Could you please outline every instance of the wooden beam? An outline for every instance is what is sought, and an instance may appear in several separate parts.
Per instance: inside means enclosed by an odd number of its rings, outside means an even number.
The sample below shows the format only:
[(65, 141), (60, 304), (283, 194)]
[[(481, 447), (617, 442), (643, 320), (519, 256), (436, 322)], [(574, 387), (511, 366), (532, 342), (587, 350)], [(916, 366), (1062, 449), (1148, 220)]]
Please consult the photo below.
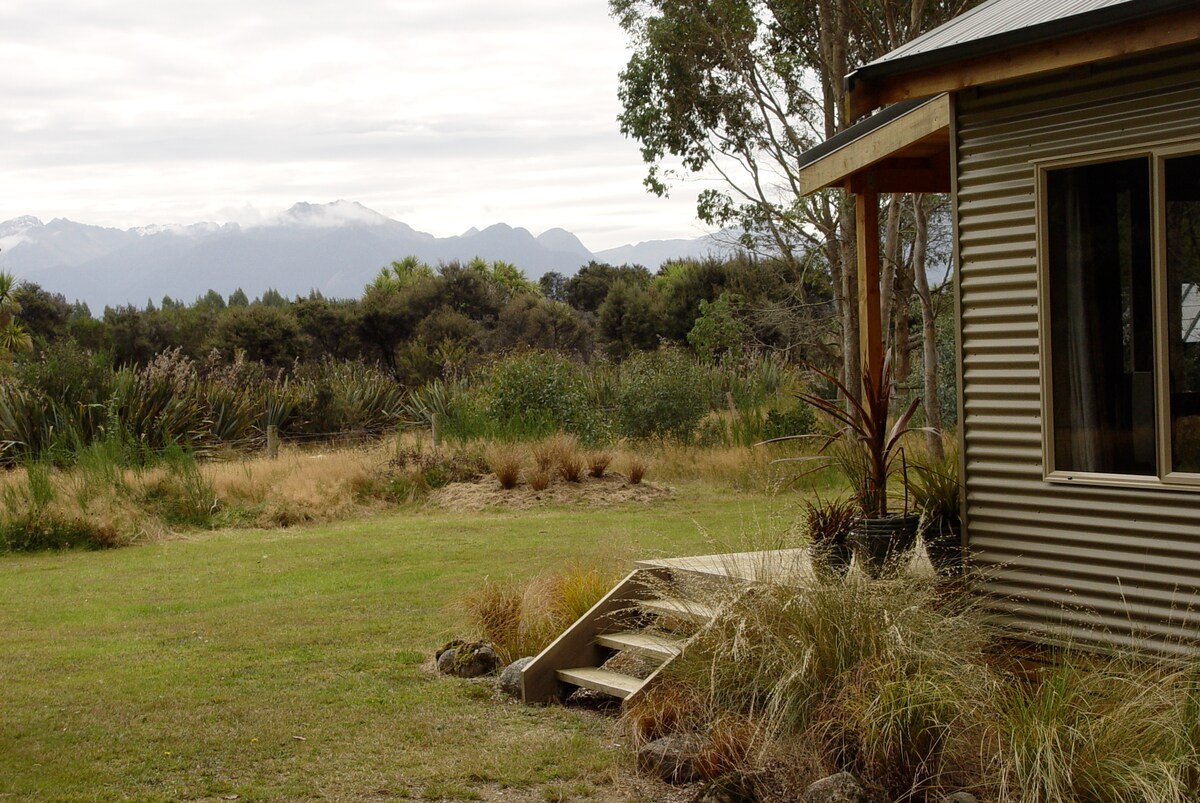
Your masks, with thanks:
[(807, 165), (799, 171), (800, 192), (806, 195), (820, 189), (839, 184), (847, 177), (892, 156), (917, 143), (937, 148), (944, 147), (948, 154), (950, 112), (949, 97), (936, 98), (897, 118), (888, 122)]
[(853, 194), (862, 192), (891, 193), (948, 193), (951, 189), (949, 156), (948, 152), (924, 159), (900, 159), (888, 160), (851, 176), (845, 184)]
[(992, 83), (1020, 78), (1193, 42), (1200, 40), (1200, 7), (1128, 23), (1101, 30), (1082, 33), (1047, 42), (1036, 43), (932, 68), (883, 77), (874, 81), (859, 81), (851, 90), (847, 98), (848, 119), (855, 120), (878, 108), (895, 102)]
[(880, 297), (880, 249), (878, 193), (870, 191), (856, 194), (857, 278), (860, 338), (860, 363), (864, 384), (870, 378), (876, 388), (880, 386), (883, 374), (884, 346)]

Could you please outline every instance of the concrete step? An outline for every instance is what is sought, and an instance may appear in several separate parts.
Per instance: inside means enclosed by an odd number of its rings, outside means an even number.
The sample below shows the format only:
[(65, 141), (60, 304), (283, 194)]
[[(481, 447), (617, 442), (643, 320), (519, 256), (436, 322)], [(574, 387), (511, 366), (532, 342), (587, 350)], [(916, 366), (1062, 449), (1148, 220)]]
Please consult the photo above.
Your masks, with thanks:
[(556, 670), (556, 678), (562, 682), (599, 691), (623, 700), (642, 688), (644, 681), (640, 679), (609, 670), (592, 667), (578, 667), (574, 668)]
[(679, 654), (683, 644), (681, 640), (662, 634), (631, 630), (599, 635), (596, 639), (597, 644), (617, 650), (630, 652), (659, 663), (669, 660)]

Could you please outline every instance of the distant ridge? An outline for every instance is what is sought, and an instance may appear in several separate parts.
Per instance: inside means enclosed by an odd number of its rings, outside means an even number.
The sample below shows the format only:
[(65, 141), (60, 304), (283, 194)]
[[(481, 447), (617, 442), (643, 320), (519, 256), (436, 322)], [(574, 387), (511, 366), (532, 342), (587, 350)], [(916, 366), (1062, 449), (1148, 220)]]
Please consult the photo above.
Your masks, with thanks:
[(649, 241), (593, 253), (571, 232), (555, 227), (535, 237), (529, 230), (500, 223), (440, 239), (354, 202), (344, 200), (326, 204), (299, 203), (277, 216), (254, 225), (200, 223), (185, 225), (140, 227), (124, 230), (83, 224), (59, 218), (47, 223), (27, 215), (0, 223), (0, 269), (74, 300), (85, 301), (96, 315), (106, 306), (157, 304), (165, 296), (189, 302), (212, 288), (226, 296), (240, 286), (252, 299), (272, 287), (289, 298), (316, 290), (329, 298), (359, 297), (380, 267), (410, 254), (432, 264), (478, 257), (515, 263), (533, 280), (552, 270), (569, 276), (590, 261), (639, 264), (653, 270), (669, 259), (703, 256), (725, 250), (712, 238)]

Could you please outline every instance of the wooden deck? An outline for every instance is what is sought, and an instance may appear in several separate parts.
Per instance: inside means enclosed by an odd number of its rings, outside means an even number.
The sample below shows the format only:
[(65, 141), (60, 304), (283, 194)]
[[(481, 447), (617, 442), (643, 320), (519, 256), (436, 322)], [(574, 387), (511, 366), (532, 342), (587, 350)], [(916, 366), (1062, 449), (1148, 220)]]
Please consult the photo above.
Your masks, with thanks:
[(661, 569), (717, 577), (750, 581), (786, 579), (790, 577), (802, 577), (812, 573), (811, 563), (806, 549), (785, 549), (709, 555), (635, 561), (634, 566), (639, 569)]

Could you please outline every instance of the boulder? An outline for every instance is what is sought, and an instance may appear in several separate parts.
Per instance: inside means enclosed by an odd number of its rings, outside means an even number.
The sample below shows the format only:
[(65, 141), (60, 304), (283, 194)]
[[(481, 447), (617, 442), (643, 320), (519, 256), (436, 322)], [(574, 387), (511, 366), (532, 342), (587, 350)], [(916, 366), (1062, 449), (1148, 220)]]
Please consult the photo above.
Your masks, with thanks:
[(474, 678), (495, 672), (499, 666), (499, 659), (490, 643), (481, 641), (467, 642), (457, 640), (446, 645), (437, 655), (437, 667), (440, 672), (464, 678)]
[(516, 660), (503, 669), (500, 676), (499, 685), (502, 691), (518, 698), (522, 697), (522, 679), (521, 674), (524, 668), (534, 661), (534, 656), (528, 656)]
[(640, 748), (637, 755), (638, 768), (642, 771), (656, 776), (665, 782), (675, 784), (690, 783), (700, 779), (700, 774), (696, 766), (697, 759), (704, 746), (704, 738), (693, 734), (674, 734), (657, 739)]
[(692, 799), (692, 803), (758, 803), (759, 799), (752, 785), (745, 775), (738, 773), (732, 773), (720, 777), (703, 786), (696, 796)]
[(801, 799), (801, 803), (867, 803), (867, 797), (865, 791), (859, 782), (850, 772), (840, 772), (817, 781), (808, 787)]

